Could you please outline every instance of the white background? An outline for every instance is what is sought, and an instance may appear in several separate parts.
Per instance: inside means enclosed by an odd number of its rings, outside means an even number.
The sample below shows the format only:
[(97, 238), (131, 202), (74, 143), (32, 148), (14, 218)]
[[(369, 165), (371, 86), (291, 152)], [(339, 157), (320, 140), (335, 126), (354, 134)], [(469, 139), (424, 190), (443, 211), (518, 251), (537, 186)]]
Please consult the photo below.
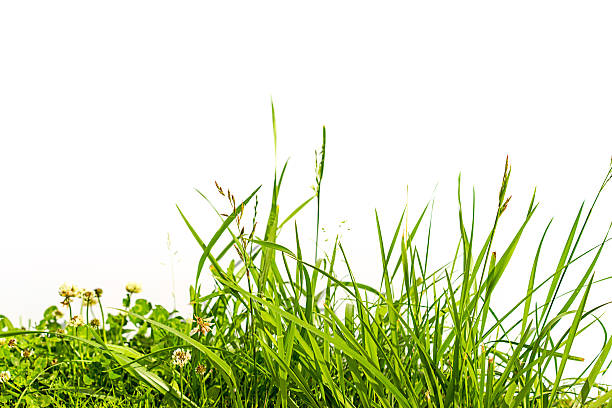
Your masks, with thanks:
[[(225, 203), (214, 188), (214, 179), (242, 200), (261, 183), (260, 215), (267, 213), (275, 163), (269, 98), (274, 98), (277, 118), (279, 167), (291, 157), (279, 204), (284, 216), (310, 195), (314, 177), (314, 151), (320, 144), (323, 124), (328, 131), (327, 160), (322, 190), (322, 241), (343, 230), (343, 242), (358, 280), (379, 283), (380, 264), (373, 209), (378, 208), (387, 245), (408, 195), (408, 220), (411, 225), (427, 201), (435, 199), (431, 259), (434, 268), (452, 259), (457, 240), (457, 175), (462, 172), (464, 206), (469, 207), (472, 185), (477, 191), (477, 239), (490, 227), (506, 154), (513, 165), (509, 192), (513, 198), (501, 224), (496, 247), (502, 249), (523, 218), (535, 186), (540, 205), (494, 300), (502, 307), (518, 300), (525, 289), (535, 247), (550, 217), (555, 218), (543, 251), (539, 281), (554, 269), (566, 235), (582, 200), (590, 204), (608, 167), (612, 150), (612, 5), (608, 2), (344, 2), (234, 2), (222, 5), (202, 2), (18, 2), (0, 4), (0, 315), (38, 319), (46, 306), (58, 303), (57, 287), (63, 282), (104, 289), (106, 304), (118, 306), (126, 281), (141, 281), (147, 299), (172, 307), (167, 233), (174, 250), (178, 309), (186, 311), (187, 287), (192, 282), (200, 251), (176, 211), (177, 202), (206, 241), (213, 235), (219, 220), (193, 188), (199, 188), (225, 210)], [(601, 241), (612, 218), (612, 193), (605, 190), (583, 237), (585, 250)], [(297, 221), (308, 257), (312, 257), (315, 209), (311, 205)], [(611, 301), (609, 283), (596, 288), (591, 304)], [(610, 251), (604, 251), (596, 276), (603, 277), (612, 273)], [(293, 247), (291, 224), (279, 241)], [(577, 280), (585, 267), (570, 269), (568, 284)], [(584, 354), (601, 346), (595, 335), (592, 349), (583, 345)], [(205, 270), (205, 292), (212, 282)]]

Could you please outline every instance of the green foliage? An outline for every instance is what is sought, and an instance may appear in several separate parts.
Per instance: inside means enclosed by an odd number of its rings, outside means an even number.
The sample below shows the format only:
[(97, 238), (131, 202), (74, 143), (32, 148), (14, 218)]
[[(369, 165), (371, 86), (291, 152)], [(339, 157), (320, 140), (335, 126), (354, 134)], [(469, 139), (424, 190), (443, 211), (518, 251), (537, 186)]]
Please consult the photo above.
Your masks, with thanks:
[[(611, 167), (586, 217), (579, 211), (555, 267), (548, 276), (540, 276), (539, 256), (550, 222), (537, 246), (526, 290), (507, 311), (493, 310), (500, 280), (507, 269), (537, 209), (535, 194), (521, 223), (506, 248), (495, 242), (498, 222), (508, 207), (507, 191), (511, 169), (506, 161), (493, 223), (485, 243), (477, 243), (474, 237), (474, 211), (466, 221), (459, 188), (459, 227), (456, 250), (451, 251), (447, 264), (435, 269), (428, 264), (430, 231), (424, 228), (429, 204), (418, 215), (417, 222), (408, 229), (406, 210), (401, 214), (390, 241), (384, 240), (376, 213), (381, 264), (379, 289), (356, 281), (340, 239), (318, 260), (319, 246), (315, 241), (315, 260), (306, 259), (301, 249), (298, 226), (294, 224), (296, 243), (294, 250), (277, 242), (280, 229), (312, 201), (316, 202), (318, 230), (326, 134), (316, 165), (316, 186), (313, 194), (284, 218), (279, 199), (285, 168), (274, 178), (271, 205), (263, 237), (255, 233), (259, 187), (240, 204), (230, 192), (217, 185), (218, 193), (230, 202), (228, 214), (217, 212), (221, 224), (207, 243), (183, 214), (179, 213), (203, 252), (190, 291), (194, 317), (188, 319), (137, 296), (140, 288), (128, 289), (121, 308), (105, 314), (100, 294), (89, 304), (81, 291), (83, 303), (78, 312), (70, 302), (79, 296), (65, 296), (65, 308), (49, 307), (34, 328), (16, 329), (6, 317), (0, 315), (0, 372), (11, 372), (0, 385), (0, 406), (21, 407), (331, 407), (393, 408), (398, 407), (601, 407), (612, 406), (612, 391), (595, 381), (605, 369), (612, 342), (599, 318), (600, 307), (587, 307), (590, 288), (608, 278), (595, 276), (594, 268), (608, 240), (607, 235), (588, 251), (580, 253), (577, 249), (598, 196), (612, 177)], [(575, 339), (595, 324), (603, 328), (602, 350), (577, 378), (564, 375), (568, 363), (584, 361), (573, 347)], [(200, 276), (206, 266), (213, 274), (215, 287), (202, 294)], [(570, 268), (581, 280), (570, 288), (562, 286)], [(245, 232), (245, 207), (254, 207), (253, 222)], [(417, 235), (425, 229), (425, 245), (417, 246)], [(578, 259), (591, 259), (585, 270), (578, 269)], [(75, 315), (85, 319), (81, 326)]]

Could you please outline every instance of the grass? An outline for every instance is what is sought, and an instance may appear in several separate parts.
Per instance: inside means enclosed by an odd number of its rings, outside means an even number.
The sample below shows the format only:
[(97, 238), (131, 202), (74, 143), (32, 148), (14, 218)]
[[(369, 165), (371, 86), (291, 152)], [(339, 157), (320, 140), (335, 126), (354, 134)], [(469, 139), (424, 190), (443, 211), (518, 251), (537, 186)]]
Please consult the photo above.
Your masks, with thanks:
[[(358, 282), (339, 238), (321, 259), (317, 233), (314, 258), (308, 258), (301, 249), (297, 224), (293, 222), (296, 245), (291, 249), (276, 241), (282, 228), (288, 228), (305, 206), (316, 205), (318, 231), (325, 158), (325, 128), (322, 148), (317, 159), (315, 193), (284, 218), (280, 216), (279, 198), (286, 166), (274, 178), (271, 203), (263, 235), (257, 234), (258, 188), (240, 203), (229, 190), (215, 186), (229, 208), (223, 215), (200, 190), (220, 219), (220, 226), (207, 241), (199, 234), (179, 208), (180, 215), (202, 251), (190, 291), (193, 320), (137, 297), (140, 287), (130, 284), (121, 309), (104, 309), (102, 292), (63, 288), (61, 299), (68, 307), (63, 311), (52, 305), (34, 328), (15, 328), (7, 318), (0, 316), (0, 371), (12, 373), (0, 385), (0, 406), (109, 407), (416, 407), (612, 407), (612, 390), (596, 381), (606, 368), (612, 341), (600, 319), (601, 306), (587, 308), (590, 288), (608, 278), (595, 276), (595, 267), (609, 239), (607, 234), (585, 252), (577, 249), (599, 196), (612, 177), (612, 166), (608, 171), (590, 207), (580, 207), (552, 273), (541, 277), (539, 259), (550, 222), (537, 245), (526, 290), (508, 310), (493, 310), (494, 293), (538, 207), (534, 193), (522, 222), (505, 249), (494, 244), (499, 222), (510, 202), (507, 192), (511, 169), (506, 161), (492, 225), (485, 241), (478, 244), (474, 238), (475, 213), (463, 210), (459, 179), (457, 247), (449, 249), (449, 263), (433, 269), (429, 264), (429, 230), (426, 205), (414, 225), (407, 226), (405, 212), (400, 216), (391, 239), (384, 241), (376, 214), (381, 263), (379, 288)], [(573, 345), (592, 325), (601, 325), (604, 345), (593, 361), (585, 363)], [(565, 375), (569, 361), (581, 362), (582, 372), (577, 378)], [(203, 288), (200, 280), (206, 267), (214, 278), (214, 288)], [(567, 288), (568, 270), (581, 279)], [(417, 246), (417, 234), (426, 235), (424, 246)], [(208, 322), (197, 318), (211, 318), (214, 325), (210, 332)], [(80, 297), (80, 308), (70, 301)]]

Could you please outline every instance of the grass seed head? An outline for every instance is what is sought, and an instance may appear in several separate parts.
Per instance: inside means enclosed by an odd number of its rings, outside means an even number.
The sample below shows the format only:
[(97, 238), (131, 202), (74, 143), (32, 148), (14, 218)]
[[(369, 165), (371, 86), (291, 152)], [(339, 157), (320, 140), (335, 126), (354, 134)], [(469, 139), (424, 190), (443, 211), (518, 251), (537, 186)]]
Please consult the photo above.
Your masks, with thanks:
[(223, 196), (225, 196), (225, 195), (222, 189), (216, 181), (214, 181), (216, 187), (219, 193)]

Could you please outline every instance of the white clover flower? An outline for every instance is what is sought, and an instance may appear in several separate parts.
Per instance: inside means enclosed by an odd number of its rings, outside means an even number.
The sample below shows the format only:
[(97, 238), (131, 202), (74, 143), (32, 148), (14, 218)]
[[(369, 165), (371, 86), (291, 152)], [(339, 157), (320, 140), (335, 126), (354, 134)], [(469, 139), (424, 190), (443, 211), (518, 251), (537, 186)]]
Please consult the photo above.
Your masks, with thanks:
[(0, 384), (3, 383), (7, 382), (11, 379), (11, 375), (9, 371), (1, 371), (0, 374)]
[(83, 305), (88, 306), (92, 306), (98, 303), (97, 297), (94, 291), (86, 290), (82, 292), (81, 296)]
[(72, 317), (68, 323), (67, 322), (67, 326), (72, 327), (78, 327), (86, 325), (83, 319), (80, 315), (75, 315), (77, 316)]
[(61, 296), (65, 298), (79, 297), (81, 293), (82, 289), (79, 288), (75, 285), (68, 285), (65, 283), (60, 286), (58, 293)]
[(172, 364), (176, 366), (183, 367), (189, 362), (191, 358), (191, 354), (189, 350), (185, 350), (180, 348), (174, 351), (172, 355)]
[(140, 293), (142, 290), (142, 286), (139, 284), (135, 282), (129, 282), (126, 286), (126, 291), (133, 294), (138, 293)]

